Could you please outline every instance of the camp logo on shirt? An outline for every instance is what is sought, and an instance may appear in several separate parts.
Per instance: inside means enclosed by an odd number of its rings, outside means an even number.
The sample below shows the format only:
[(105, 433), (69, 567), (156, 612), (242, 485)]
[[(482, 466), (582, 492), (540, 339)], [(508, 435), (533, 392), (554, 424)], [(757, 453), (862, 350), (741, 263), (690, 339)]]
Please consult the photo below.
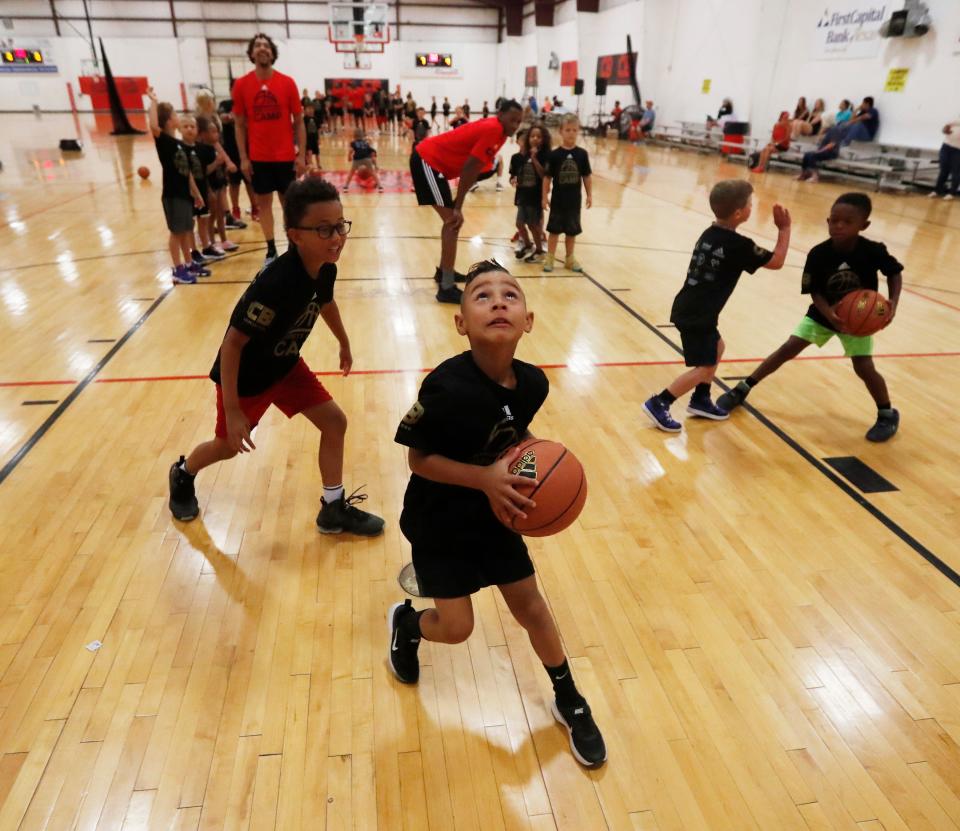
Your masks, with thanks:
[(559, 185), (575, 185), (580, 183), (580, 173), (579, 168), (572, 154), (567, 155), (560, 167), (557, 181)]
[(861, 281), (859, 275), (851, 269), (845, 261), (837, 269), (834, 273), (829, 276), (826, 283), (826, 291), (829, 295), (838, 297), (861, 287)]
[(298, 318), (282, 339), (277, 342), (273, 353), (275, 357), (286, 357), (298, 355), (301, 347), (312, 330), (314, 324), (320, 313), (321, 307), (317, 302), (310, 302), (304, 311)]
[(266, 85), (263, 85), (254, 98), (252, 110), (253, 121), (257, 122), (274, 121), (280, 120), (281, 116), (281, 110), (278, 100)]

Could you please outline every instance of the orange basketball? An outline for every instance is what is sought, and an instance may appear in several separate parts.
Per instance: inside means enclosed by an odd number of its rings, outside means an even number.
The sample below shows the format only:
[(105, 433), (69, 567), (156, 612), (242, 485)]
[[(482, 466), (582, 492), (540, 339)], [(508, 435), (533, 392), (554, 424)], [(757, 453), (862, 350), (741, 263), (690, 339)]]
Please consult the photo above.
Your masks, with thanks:
[(845, 334), (860, 336), (868, 336), (880, 330), (886, 326), (890, 318), (890, 303), (883, 295), (867, 289), (850, 292), (844, 296), (838, 304), (834, 307), (834, 311), (844, 324)]
[(561, 444), (543, 439), (530, 439), (517, 446), (520, 450), (520, 454), (511, 465), (512, 474), (538, 479), (539, 485), (522, 491), (537, 503), (535, 508), (526, 510), (527, 518), (513, 517), (505, 521), (508, 526), (522, 535), (539, 537), (553, 535), (565, 529), (575, 521), (581, 512), (587, 496), (587, 481), (579, 460)]
[(137, 171), (138, 175), (143, 179), (149, 178), (150, 174), (150, 169), (145, 166), (140, 166)]
[(361, 182), (365, 182), (371, 178), (371, 172), (368, 166), (360, 166), (356, 172), (356, 176), (357, 180)]

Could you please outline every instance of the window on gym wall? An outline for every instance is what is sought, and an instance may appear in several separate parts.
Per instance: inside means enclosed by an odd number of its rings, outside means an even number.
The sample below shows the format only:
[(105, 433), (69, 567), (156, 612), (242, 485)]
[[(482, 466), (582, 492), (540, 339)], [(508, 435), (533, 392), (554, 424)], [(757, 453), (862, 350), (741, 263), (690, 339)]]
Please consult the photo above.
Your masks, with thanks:
[(243, 41), (207, 39), (208, 59), (212, 89), (218, 102), (223, 99), (230, 97), (231, 89), (230, 79), (235, 80), (248, 72), (250, 68), (249, 61), (246, 54), (247, 42)]

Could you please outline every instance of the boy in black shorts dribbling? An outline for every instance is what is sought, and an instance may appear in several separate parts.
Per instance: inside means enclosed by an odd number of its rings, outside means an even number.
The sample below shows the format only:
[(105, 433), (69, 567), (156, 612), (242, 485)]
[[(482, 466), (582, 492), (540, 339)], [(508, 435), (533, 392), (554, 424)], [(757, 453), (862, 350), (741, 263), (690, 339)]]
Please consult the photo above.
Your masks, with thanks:
[(384, 520), (355, 507), (366, 498), (365, 494), (346, 496), (342, 483), (346, 417), (299, 354), (317, 319), (321, 318), (340, 344), (340, 368), (345, 377), (353, 366), (350, 344), (333, 295), (337, 261), (350, 229), (334, 186), (318, 178), (307, 177), (289, 185), (284, 204), (284, 221), (290, 243), (288, 251), (261, 269), (236, 306), (209, 377), (217, 384), (217, 417), (214, 438), (195, 447), (185, 460), (183, 456), (169, 468), (169, 507), (176, 520), (190, 521), (200, 514), (193, 479), (204, 468), (255, 448), (250, 434), (271, 404), (290, 418), (302, 412), (321, 432), (318, 460), (324, 491), (316, 523), (321, 533), (349, 532), (370, 537), (382, 533)]
[(408, 456), (412, 474), (404, 498), (400, 527), (412, 546), (414, 568), (424, 593), (434, 598), (435, 608), (417, 612), (408, 600), (394, 604), (387, 615), (392, 633), (387, 663), (403, 683), (415, 684), (419, 677), (419, 639), (452, 644), (465, 641), (473, 629), (472, 593), (496, 584), (515, 619), (527, 630), (533, 647), (551, 679), (556, 696), (551, 708), (556, 719), (567, 728), (574, 756), (584, 765), (597, 766), (607, 759), (605, 745), (585, 699), (576, 688), (551, 611), (538, 590), (533, 565), (522, 537), (508, 528), (494, 515), (524, 516), (523, 509), (534, 505), (515, 488), (529, 479), (510, 474), (509, 467), (519, 452), (508, 450), (529, 435), (528, 427), (548, 394), (548, 380), (541, 369), (513, 358), (520, 338), (532, 329), (533, 318), (517, 280), (493, 260), (474, 265), (467, 276), (460, 309), (455, 319), (458, 332), (469, 338), (470, 350), (444, 362), (425, 378), (416, 402), (399, 425), (395, 441), (410, 448)]
[(789, 246), (791, 223), (790, 214), (778, 204), (773, 206), (773, 219), (779, 233), (774, 252), (761, 248), (750, 239), (736, 232), (736, 228), (751, 216), (753, 187), (745, 180), (726, 180), (718, 183), (711, 190), (709, 201), (716, 220), (700, 237), (695, 245), (684, 284), (674, 301), (670, 319), (677, 327), (682, 343), (685, 365), (692, 368), (677, 378), (659, 394), (651, 396), (643, 405), (643, 412), (664, 432), (680, 432), (683, 426), (670, 415), (670, 407), (678, 397), (693, 389), (694, 393), (686, 410), (692, 415), (715, 420), (728, 419), (728, 411), (712, 402), (710, 390), (725, 345), (717, 327), (719, 315), (735, 288), (743, 271), (753, 273), (761, 267), (774, 270), (782, 268)]
[(719, 406), (729, 411), (740, 405), (755, 385), (812, 344), (821, 347), (836, 335), (857, 375), (864, 382), (878, 409), (877, 420), (865, 435), (872, 442), (885, 442), (894, 436), (899, 426), (899, 412), (892, 407), (886, 384), (873, 363), (873, 337), (848, 335), (833, 308), (849, 293), (863, 289), (878, 291), (878, 271), (886, 275), (890, 297), (890, 314), (887, 325), (894, 317), (902, 287), (902, 266), (887, 250), (884, 244), (863, 238), (859, 233), (868, 227), (872, 205), (868, 195), (861, 193), (845, 193), (834, 202), (827, 221), (830, 238), (810, 250), (804, 267), (801, 292), (811, 294), (812, 304), (793, 334), (748, 377), (718, 400)]

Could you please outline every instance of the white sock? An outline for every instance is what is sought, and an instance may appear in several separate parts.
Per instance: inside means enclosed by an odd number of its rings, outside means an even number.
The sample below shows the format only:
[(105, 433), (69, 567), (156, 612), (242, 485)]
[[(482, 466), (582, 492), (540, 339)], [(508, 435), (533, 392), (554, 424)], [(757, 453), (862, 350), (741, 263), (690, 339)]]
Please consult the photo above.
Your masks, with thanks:
[(323, 499), (326, 504), (330, 504), (344, 497), (344, 489), (342, 485), (338, 485), (330, 487), (323, 486)]
[(179, 464), (180, 469), (189, 476), (194, 476), (194, 474), (190, 474), (186, 466), (186, 462), (184, 461)]

